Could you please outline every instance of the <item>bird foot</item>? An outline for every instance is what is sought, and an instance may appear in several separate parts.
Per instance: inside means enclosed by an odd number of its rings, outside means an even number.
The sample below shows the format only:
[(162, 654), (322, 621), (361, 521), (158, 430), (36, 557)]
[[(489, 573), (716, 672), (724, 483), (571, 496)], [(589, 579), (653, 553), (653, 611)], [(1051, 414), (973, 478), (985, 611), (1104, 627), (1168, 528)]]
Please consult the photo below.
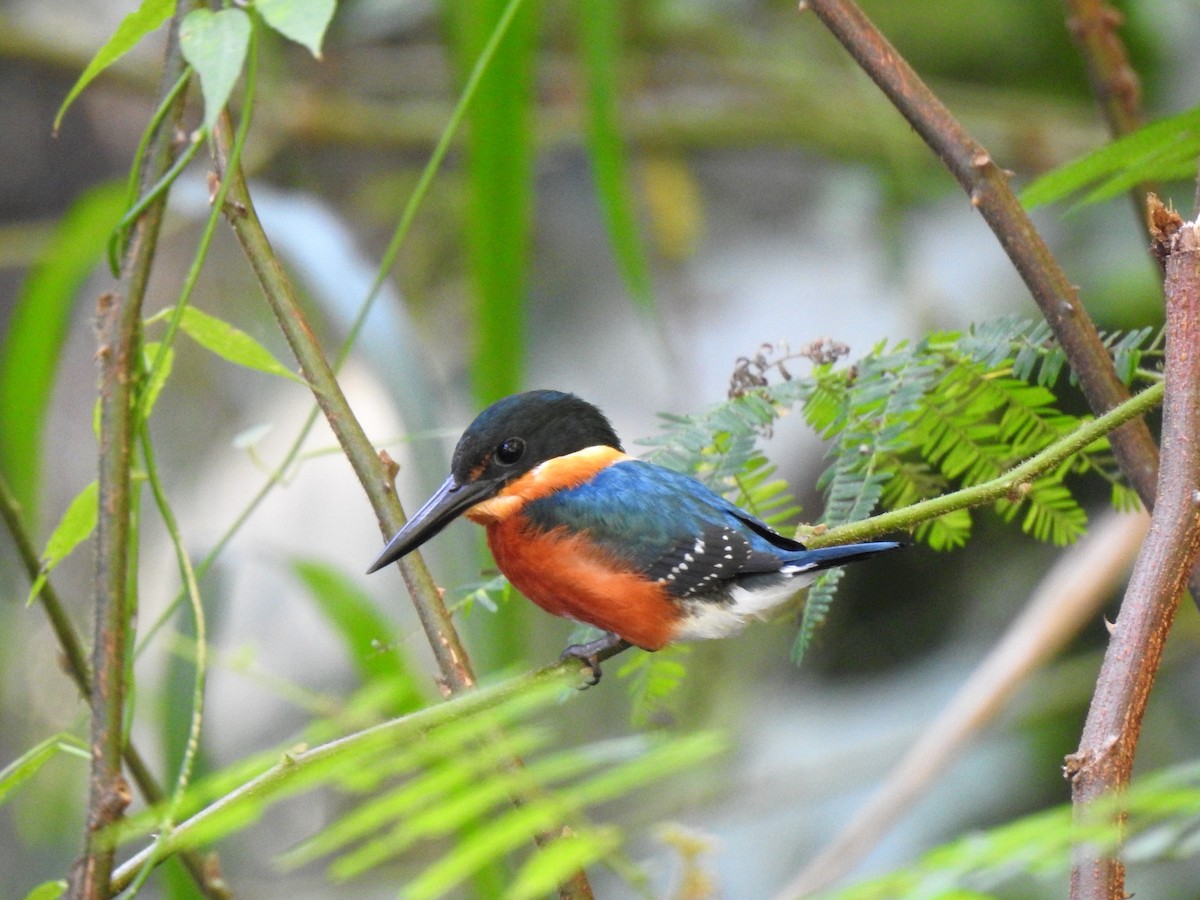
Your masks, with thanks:
[(562, 660), (577, 659), (584, 663), (582, 671), (585, 684), (579, 689), (584, 689), (598, 684), (602, 675), (600, 663), (628, 648), (632, 645), (614, 633), (608, 633), (601, 638), (582, 644), (574, 644), (567, 647), (560, 656)]

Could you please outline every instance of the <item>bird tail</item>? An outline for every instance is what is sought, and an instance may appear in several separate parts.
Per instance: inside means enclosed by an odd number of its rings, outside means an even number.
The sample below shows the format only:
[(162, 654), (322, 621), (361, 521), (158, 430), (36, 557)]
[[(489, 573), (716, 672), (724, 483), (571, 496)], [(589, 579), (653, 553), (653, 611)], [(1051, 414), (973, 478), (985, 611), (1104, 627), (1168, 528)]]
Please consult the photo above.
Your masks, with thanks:
[(905, 544), (894, 541), (879, 541), (812, 549), (796, 553), (794, 562), (784, 567), (784, 571), (794, 565), (794, 572), (815, 571), (836, 567), (871, 557), (878, 554), (902, 548)]

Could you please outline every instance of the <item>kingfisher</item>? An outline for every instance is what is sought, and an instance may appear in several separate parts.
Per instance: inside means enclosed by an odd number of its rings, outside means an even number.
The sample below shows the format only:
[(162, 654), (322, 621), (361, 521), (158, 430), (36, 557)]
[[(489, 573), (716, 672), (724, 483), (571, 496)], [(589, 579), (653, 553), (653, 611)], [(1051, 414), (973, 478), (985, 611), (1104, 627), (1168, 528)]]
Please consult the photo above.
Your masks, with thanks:
[(633, 645), (653, 652), (672, 642), (727, 637), (741, 632), (753, 619), (763, 619), (811, 582), (819, 571), (860, 560), (903, 546), (893, 540), (813, 549), (782, 535), (692, 477), (626, 454), (610, 422), (598, 408), (570, 393), (537, 389), (499, 400), (481, 412), (460, 438), (453, 453), (449, 477), (393, 537), (368, 571), (368, 575), (417, 549), (461, 515), (484, 526), (494, 562), (515, 588), (547, 612), (594, 626), (606, 633), (596, 641), (568, 646), (562, 657), (581, 659), (590, 671), (589, 684), (600, 680), (600, 661)]

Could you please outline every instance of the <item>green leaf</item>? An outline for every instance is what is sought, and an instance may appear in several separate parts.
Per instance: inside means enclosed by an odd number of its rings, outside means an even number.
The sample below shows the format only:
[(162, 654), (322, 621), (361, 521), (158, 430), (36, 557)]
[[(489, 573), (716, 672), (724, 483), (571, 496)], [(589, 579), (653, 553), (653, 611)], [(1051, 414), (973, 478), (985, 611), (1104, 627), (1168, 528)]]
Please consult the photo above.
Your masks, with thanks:
[(99, 74), (123, 56), (139, 43), (143, 37), (158, 28), (175, 13), (176, 0), (143, 0), (137, 10), (125, 16), (114, 32), (89, 63), (64, 100), (54, 120), (53, 131), (58, 131), (65, 113), (76, 98)]
[[(510, 23), (478, 85), (474, 100), (468, 111), (467, 172), (469, 198), (466, 257), (474, 314), (472, 381), (475, 398), (483, 405), (520, 389), (525, 361), (525, 316), (533, 200), (533, 71), (537, 34), (536, 4), (515, 0), (474, 0), (444, 5), (456, 62), (463, 75), (470, 71), (492, 39), (506, 23)], [(514, 659), (522, 639), (515, 631), (510, 642)], [(506, 629), (497, 628), (497, 633), (507, 639)]]
[(557, 888), (574, 873), (612, 854), (621, 845), (621, 832), (613, 827), (587, 829), (560, 836), (547, 846), (539, 849), (518, 872), (515, 880), (507, 889), (506, 900), (532, 900), (557, 893)]
[(1200, 148), (1200, 107), (1179, 114), (1150, 124), (1104, 147), (1049, 172), (1032, 182), (1020, 195), (1022, 203), (1031, 208), (1058, 201), (1089, 186), (1099, 185), (1083, 202), (1093, 202), (1113, 196), (1135, 182), (1177, 176), (1180, 158), (1190, 159), (1193, 173), (1197, 152)]
[(620, 55), (620, 4), (607, 0), (583, 0), (575, 5), (578, 14), (587, 81), (587, 149), (594, 177), (596, 190), (617, 262), (629, 290), (639, 305), (648, 309), (653, 307), (651, 277), (640, 236), (628, 179), (624, 145), (621, 134), (618, 95), (618, 78)]
[(256, 0), (255, 7), (269, 26), (288, 38), (308, 48), (315, 58), (320, 59), (322, 42), (336, 7), (336, 0)]
[(189, 13), (183, 21), (180, 30), (180, 45), (184, 57), (199, 75), (205, 102), (204, 129), (210, 132), (229, 98), (243, 67), (248, 49), (251, 32), (251, 20), (244, 10), (236, 8), (224, 9), (215, 13), (203, 8)]
[[(402, 774), (413, 759), (418, 759), (433, 729), (450, 729), (459, 746), (480, 741), (516, 720), (559, 705), (567, 685), (566, 672), (543, 679), (511, 682), (484, 688), (347, 735), (341, 717), (316, 723), (308, 731), (309, 740), (325, 741), (311, 748), (257, 753), (191, 785), (179, 808), (180, 821), (191, 819), (187, 826), (178, 828), (171, 838), (173, 850), (214, 842), (255, 821), (267, 807), (285, 797), (329, 783), (352, 784), (359, 791), (370, 787), (389, 775)], [(113, 836), (120, 844), (151, 833), (161, 826), (162, 808), (146, 810), (123, 819)], [(443, 759), (450, 753), (443, 747)]]
[(45, 882), (31, 890), (23, 900), (56, 900), (64, 894), (68, 886), (68, 882), (64, 880), (57, 880), (53, 881)]
[(447, 853), (406, 886), (406, 896), (415, 900), (438, 897), (457, 886), (470, 872), (527, 842), (531, 836), (560, 822), (574, 811), (632, 793), (642, 784), (653, 783), (722, 752), (725, 740), (715, 733), (697, 733), (653, 745), (633, 759), (616, 765), (609, 764), (595, 775), (572, 784), (569, 790), (537, 797), (527, 804), (490, 818), (487, 828), (476, 832), (461, 840)]
[(292, 561), (291, 569), (301, 580), (323, 614), (339, 633), (362, 680), (383, 679), (403, 688), (408, 700), (403, 706), (406, 710), (421, 706), (421, 697), (414, 678), (398, 648), (398, 639), (392, 623), (379, 612), (369, 595), (360, 589), (355, 582), (331, 566), (323, 563), (297, 559)]
[(287, 378), (299, 382), (303, 382), (274, 357), (268, 350), (247, 334), (229, 323), (189, 306), (185, 309), (179, 326), (197, 343), (229, 362), (262, 372)]
[(86, 745), (70, 734), (63, 732), (51, 736), (27, 751), (0, 771), (0, 806), (6, 801), (10, 794), (35, 775), (51, 759), (59, 753), (67, 753), (85, 759), (89, 759)]
[(629, 691), (632, 701), (630, 717), (635, 728), (643, 729), (653, 725), (661, 725), (674, 717), (680, 702), (679, 690), (687, 674), (687, 668), (680, 658), (691, 652), (691, 646), (684, 644), (673, 644), (656, 653), (637, 652), (629, 655), (619, 669), (617, 675), (618, 679), (629, 680)]
[(0, 423), (21, 423), (21, 427), (0, 427), (0, 463), (32, 526), (36, 526), (37, 496), (43, 455), (42, 438), (44, 421), (52, 391), (58, 362), (79, 290), (103, 253), (109, 232), (120, 217), (125, 200), (123, 185), (108, 182), (84, 193), (63, 217), (43, 255), (20, 287), (0, 352)]
[(88, 538), (96, 527), (98, 518), (98, 481), (91, 481), (73, 500), (49, 538), (42, 559), (41, 571), (31, 587), (26, 603), (27, 607), (33, 603), (50, 573), (82, 542)]
[(516, 786), (500, 770), (516, 755), (526, 758), (555, 742), (555, 735), (542, 727), (510, 726), (500, 740), (484, 742), (467, 752), (459, 734), (442, 729), (430, 732), (425, 740), (401, 752), (389, 764), (389, 771), (398, 774), (416, 768), (415, 776), (370, 798), (328, 828), (283, 856), (281, 862), (285, 868), (294, 868), (325, 854), (355, 844), (359, 846), (329, 867), (331, 876), (340, 880), (360, 873), (412, 846), (422, 839), (441, 837), (466, 827), (482, 812), (504, 804)]

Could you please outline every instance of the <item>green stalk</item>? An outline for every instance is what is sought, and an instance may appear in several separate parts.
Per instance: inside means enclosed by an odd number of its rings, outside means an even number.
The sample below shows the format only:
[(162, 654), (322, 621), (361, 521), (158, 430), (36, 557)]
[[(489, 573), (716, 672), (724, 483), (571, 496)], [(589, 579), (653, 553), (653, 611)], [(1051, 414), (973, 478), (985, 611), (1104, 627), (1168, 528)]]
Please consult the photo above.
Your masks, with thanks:
[(1101, 416), (1079, 426), (1076, 430), (1050, 445), (1023, 463), (992, 480), (853, 523), (836, 527), (821, 533), (807, 533), (801, 536), (804, 543), (813, 548), (857, 542), (892, 532), (911, 530), (923, 522), (957, 510), (985, 504), (1020, 494), (1023, 486), (1055, 468), (1073, 455), (1126, 423), (1146, 414), (1161, 403), (1164, 391), (1164, 382), (1158, 382)]

